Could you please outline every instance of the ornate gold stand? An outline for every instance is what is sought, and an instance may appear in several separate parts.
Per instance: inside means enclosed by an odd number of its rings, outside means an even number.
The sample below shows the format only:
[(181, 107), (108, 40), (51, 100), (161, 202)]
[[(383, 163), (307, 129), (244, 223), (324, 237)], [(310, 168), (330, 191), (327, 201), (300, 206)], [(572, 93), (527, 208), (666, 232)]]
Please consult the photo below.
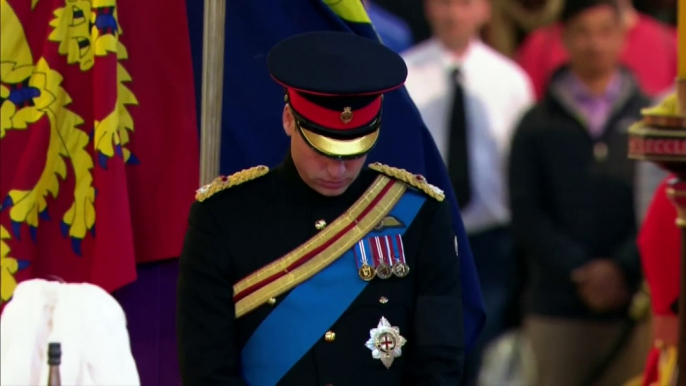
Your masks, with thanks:
[[(679, 309), (678, 369), (686, 369), (686, 217), (686, 79), (682, 79), (677, 82), (677, 92), (672, 94), (655, 107), (643, 110), (643, 120), (633, 125), (629, 130), (629, 158), (633, 159), (650, 161), (673, 173), (675, 177), (670, 180), (667, 194), (676, 207), (678, 214), (676, 225), (680, 227), (682, 235), (681, 242), (681, 277)], [(676, 386), (686, 386), (686, 376), (678, 376)]]

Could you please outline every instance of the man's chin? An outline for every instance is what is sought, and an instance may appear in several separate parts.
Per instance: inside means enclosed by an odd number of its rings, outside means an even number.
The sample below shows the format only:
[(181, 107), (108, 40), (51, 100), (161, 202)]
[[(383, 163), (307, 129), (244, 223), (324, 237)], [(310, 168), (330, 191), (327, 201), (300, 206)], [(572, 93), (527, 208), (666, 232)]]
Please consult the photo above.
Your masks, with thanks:
[(331, 197), (333, 197), (341, 195), (347, 190), (348, 186), (349, 185), (343, 185), (345, 186), (337, 187), (333, 187), (317, 186), (317, 192), (324, 196)]

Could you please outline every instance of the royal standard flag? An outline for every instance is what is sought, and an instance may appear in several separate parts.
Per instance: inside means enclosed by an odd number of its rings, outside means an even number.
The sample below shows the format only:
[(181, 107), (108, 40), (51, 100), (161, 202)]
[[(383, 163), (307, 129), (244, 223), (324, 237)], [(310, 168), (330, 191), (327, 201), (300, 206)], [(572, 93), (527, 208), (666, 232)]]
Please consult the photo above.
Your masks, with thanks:
[[(221, 156), (221, 173), (227, 175), (245, 168), (261, 164), (273, 166), (281, 162), (290, 143), (282, 130), (283, 91), (269, 76), (266, 66), (266, 55), (277, 42), (295, 34), (319, 30), (347, 31), (373, 39), (378, 39), (360, 0), (236, 0), (226, 2), (226, 34)], [(384, 122), (378, 145), (368, 158), (369, 162), (377, 161), (424, 175), (430, 181), (445, 190), (453, 209), (454, 228), (457, 238), (462, 278), (465, 340), (468, 347), (472, 347), (483, 325), (485, 315), (477, 275), (457, 204), (441, 157), (413, 102), (404, 88), (386, 95), (384, 107)], [(202, 62), (202, 4), (196, 1), (187, 0), (196, 80), (196, 92), (199, 96)]]
[(1, 0), (0, 91), (0, 237), (1, 297), (3, 302), (9, 301), (17, 283), (30, 278), (59, 278), (68, 282), (91, 282), (111, 291), (136, 279), (135, 263), (177, 257), (180, 252), (188, 212), (198, 180), (198, 152), (190, 49), (184, 3), (179, 1), (89, 0)]

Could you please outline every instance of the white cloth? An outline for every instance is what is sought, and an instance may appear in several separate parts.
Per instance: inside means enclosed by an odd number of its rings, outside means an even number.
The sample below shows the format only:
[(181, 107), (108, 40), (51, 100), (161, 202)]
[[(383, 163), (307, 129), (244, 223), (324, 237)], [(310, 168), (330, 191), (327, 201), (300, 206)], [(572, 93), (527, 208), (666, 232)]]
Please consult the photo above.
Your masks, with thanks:
[(468, 126), (468, 142), (472, 196), (470, 204), (462, 210), (462, 216), (467, 232), (472, 234), (498, 226), (506, 225), (511, 221), (506, 189), (506, 159), (514, 129), (522, 115), (535, 102), (530, 79), (518, 65), (478, 40), (472, 41), (465, 55), (458, 60), (435, 39), (431, 39), (403, 53), (409, 71), (406, 86), (433, 138), (443, 158), (447, 163), (448, 149), (450, 108), (452, 104), (452, 84), (450, 78), (451, 69), (459, 67), (465, 93), (465, 104)]
[(35, 279), (22, 282), (16, 288), (12, 299), (6, 306), (0, 320), (0, 384), (17, 386), (30, 385), (46, 385), (48, 378), (47, 351), (49, 342), (61, 343), (61, 359), (60, 372), (62, 385), (103, 385), (140, 386), (138, 372), (131, 352), (124, 311), (114, 298), (101, 288), (90, 284), (65, 284)]

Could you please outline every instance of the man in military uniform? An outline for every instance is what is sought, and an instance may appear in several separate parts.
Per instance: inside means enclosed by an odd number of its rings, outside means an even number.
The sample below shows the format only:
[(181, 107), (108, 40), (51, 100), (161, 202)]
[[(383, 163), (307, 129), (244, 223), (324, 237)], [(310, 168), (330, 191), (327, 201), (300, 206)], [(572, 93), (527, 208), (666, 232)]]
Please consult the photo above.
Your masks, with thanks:
[(178, 337), (181, 375), (185, 385), (458, 385), (461, 378), (464, 352), (460, 273), (449, 205), (442, 192), (422, 177), (381, 164), (366, 165), (366, 155), (374, 146), (380, 134), (383, 94), (401, 87), (408, 73), (402, 58), (376, 41), (345, 33), (319, 32), (295, 36), (278, 44), (270, 53), (266, 64), (274, 80), (285, 88), (284, 129), (292, 144), (282, 164), (271, 170), (261, 165), (212, 182), (199, 190), (190, 215), (188, 232), (180, 261), (178, 293)]

